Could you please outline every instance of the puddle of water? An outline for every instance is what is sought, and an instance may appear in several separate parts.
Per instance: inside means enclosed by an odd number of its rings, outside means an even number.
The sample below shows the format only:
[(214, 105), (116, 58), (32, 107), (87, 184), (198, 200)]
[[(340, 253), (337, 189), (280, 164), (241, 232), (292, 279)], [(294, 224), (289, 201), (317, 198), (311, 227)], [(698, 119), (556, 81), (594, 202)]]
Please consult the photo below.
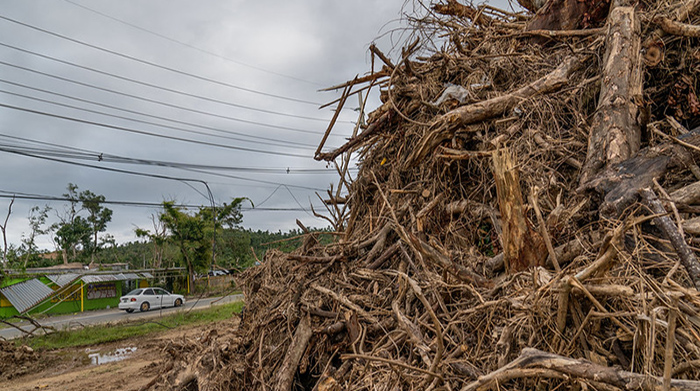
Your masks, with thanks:
[(137, 347), (128, 347), (126, 348), (120, 348), (115, 350), (115, 351), (103, 354), (97, 353), (88, 354), (92, 365), (101, 365), (109, 363), (114, 362), (120, 361), (129, 358), (137, 349)]

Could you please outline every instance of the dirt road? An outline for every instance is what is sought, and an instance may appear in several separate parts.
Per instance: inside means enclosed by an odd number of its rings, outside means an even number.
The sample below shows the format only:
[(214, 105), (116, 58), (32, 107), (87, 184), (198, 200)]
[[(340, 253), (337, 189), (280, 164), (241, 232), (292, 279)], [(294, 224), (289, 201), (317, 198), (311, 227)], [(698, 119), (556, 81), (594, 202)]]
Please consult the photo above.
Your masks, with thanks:
[[(11, 378), (2, 382), (3, 391), (53, 390), (98, 390), (102, 391), (119, 390), (138, 390), (153, 380), (166, 367), (168, 357), (164, 349), (171, 341), (200, 338), (206, 330), (214, 329), (235, 328), (238, 323), (238, 317), (232, 319), (203, 326), (166, 331), (160, 334), (129, 339), (118, 342), (79, 348), (72, 348), (40, 353), (32, 353), (35, 358), (29, 362), (23, 362), (24, 366), (17, 367), (14, 373), (0, 370), (0, 374)], [(123, 358), (118, 361), (102, 363), (116, 358)]]

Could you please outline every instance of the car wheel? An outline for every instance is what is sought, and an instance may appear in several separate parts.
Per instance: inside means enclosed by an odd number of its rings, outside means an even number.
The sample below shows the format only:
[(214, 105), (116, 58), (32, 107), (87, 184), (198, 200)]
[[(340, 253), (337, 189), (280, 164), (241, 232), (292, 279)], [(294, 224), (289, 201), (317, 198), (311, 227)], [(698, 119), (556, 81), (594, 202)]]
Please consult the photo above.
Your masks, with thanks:
[(134, 311), (134, 309), (126, 309), (125, 311), (128, 313), (133, 313)]
[(178, 298), (178, 300), (177, 298), (174, 304), (175, 307), (178, 307), (182, 305), (182, 300)]
[(150, 308), (150, 304), (147, 302), (143, 302), (140, 307), (140, 311), (143, 312), (145, 312), (149, 310)]

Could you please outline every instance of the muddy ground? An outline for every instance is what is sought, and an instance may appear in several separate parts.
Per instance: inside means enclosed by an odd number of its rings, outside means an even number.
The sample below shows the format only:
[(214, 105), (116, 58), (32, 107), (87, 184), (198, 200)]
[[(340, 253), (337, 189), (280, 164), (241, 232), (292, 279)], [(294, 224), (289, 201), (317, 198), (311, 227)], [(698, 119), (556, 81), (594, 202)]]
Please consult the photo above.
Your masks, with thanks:
[[(170, 330), (144, 337), (137, 337), (117, 342), (82, 347), (40, 352), (24, 347), (17, 349), (8, 342), (0, 341), (0, 377), (3, 391), (47, 390), (138, 390), (146, 385), (164, 370), (168, 357), (166, 349), (169, 344), (179, 340), (196, 340), (212, 329), (231, 330), (238, 326), (238, 317), (233, 319), (201, 326), (191, 326)], [(128, 357), (122, 360), (107, 363), (95, 364), (98, 357)]]

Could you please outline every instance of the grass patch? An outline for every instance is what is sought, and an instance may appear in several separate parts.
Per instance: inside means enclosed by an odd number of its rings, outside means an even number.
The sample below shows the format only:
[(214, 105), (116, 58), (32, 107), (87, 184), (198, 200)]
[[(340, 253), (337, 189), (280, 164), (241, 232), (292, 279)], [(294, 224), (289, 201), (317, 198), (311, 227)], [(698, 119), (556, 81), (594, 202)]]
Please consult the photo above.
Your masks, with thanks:
[(203, 324), (228, 319), (235, 313), (240, 313), (243, 307), (243, 301), (215, 306), (207, 309), (192, 311), (188, 313), (183, 312), (159, 318), (145, 319), (127, 323), (90, 326), (81, 329), (60, 331), (47, 335), (34, 337), (26, 339), (18, 339), (16, 343), (22, 343), (39, 350), (48, 350), (64, 348), (86, 346), (123, 340), (129, 338), (162, 332), (177, 327)]

